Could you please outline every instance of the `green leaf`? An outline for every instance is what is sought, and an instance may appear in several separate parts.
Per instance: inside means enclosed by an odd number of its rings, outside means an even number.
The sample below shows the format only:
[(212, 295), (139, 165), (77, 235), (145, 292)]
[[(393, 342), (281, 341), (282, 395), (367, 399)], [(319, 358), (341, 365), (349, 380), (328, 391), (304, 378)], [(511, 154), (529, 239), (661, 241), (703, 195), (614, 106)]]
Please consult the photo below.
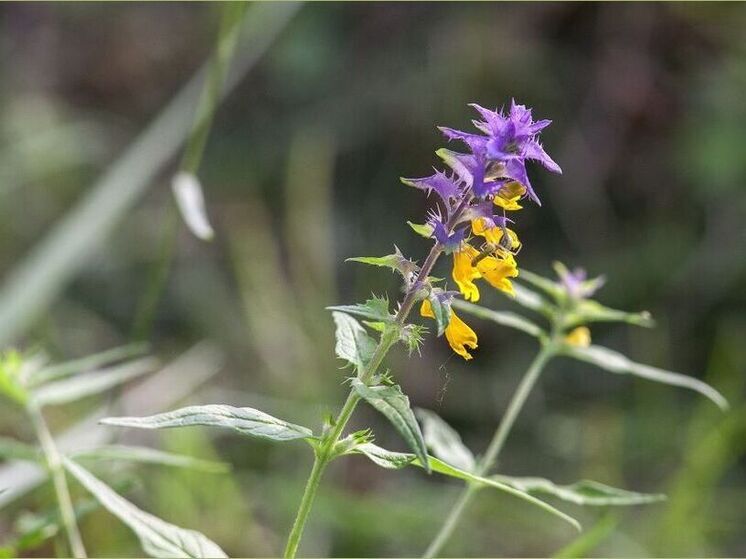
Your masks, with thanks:
[(433, 227), (428, 224), (417, 224), (407, 220), (407, 224), (413, 229), (415, 233), (425, 238), (431, 238), (433, 233)]
[(88, 471), (68, 458), (63, 458), (65, 468), (109, 511), (135, 532), (139, 539), (144, 552), (152, 557), (161, 558), (183, 557), (188, 558), (204, 558), (227, 557), (221, 548), (201, 533), (181, 528), (143, 511), (122, 497)]
[(728, 402), (719, 392), (709, 385), (697, 379), (674, 372), (634, 362), (621, 353), (601, 346), (593, 345), (585, 348), (565, 345), (562, 352), (566, 355), (590, 363), (609, 371), (621, 374), (629, 374), (650, 380), (670, 385), (684, 387), (695, 391), (708, 398), (724, 411), (728, 409)]
[(141, 343), (136, 343), (112, 349), (102, 352), (66, 362), (45, 367), (31, 373), (28, 380), (29, 386), (37, 386), (43, 383), (99, 368), (119, 360), (130, 358), (141, 355), (147, 351), (147, 344)]
[(398, 385), (390, 386), (377, 386), (371, 387), (367, 386), (358, 379), (353, 379), (352, 386), (358, 395), (386, 417), (400, 433), (408, 445), (425, 466), (426, 471), (430, 472), (426, 447), (422, 433), (410, 405), (408, 397), (403, 393)]
[(395, 317), (389, 312), (389, 303), (387, 298), (374, 296), (363, 304), (333, 306), (327, 307), (327, 310), (343, 312), (349, 314), (360, 316), (374, 321), (393, 322)]
[(560, 302), (567, 298), (567, 293), (561, 284), (524, 269), (521, 269), (520, 273), (520, 277), (535, 287), (541, 290), (552, 297), (555, 301)]
[(650, 327), (654, 326), (654, 322), (649, 312), (645, 311), (637, 313), (630, 313), (610, 308), (603, 305), (593, 300), (579, 300), (574, 308), (565, 318), (565, 326), (568, 328), (578, 325), (594, 322), (622, 322), (645, 327)]
[(244, 435), (275, 441), (285, 441), (299, 439), (312, 438), (313, 434), (310, 429), (284, 421), (252, 408), (244, 407), (240, 408), (219, 404), (191, 406), (164, 413), (143, 417), (115, 417), (102, 419), (101, 424), (146, 429), (157, 429), (196, 426), (207, 426), (220, 427), (232, 429)]
[(109, 445), (78, 452), (72, 456), (76, 459), (120, 460), (187, 468), (212, 473), (225, 473), (231, 470), (230, 465), (226, 463), (199, 459), (185, 455), (172, 453), (147, 447), (120, 445)]
[(432, 288), (428, 295), (428, 300), (430, 303), (437, 326), (437, 336), (442, 336), (450, 322), (451, 318), (451, 305), (452, 299), (450, 298), (443, 300), (438, 295), (443, 293), (443, 290), (438, 288)]
[(336, 325), (336, 339), (335, 352), (338, 357), (347, 361), (360, 370), (364, 368), (369, 361), (375, 351), (376, 343), (368, 334), (355, 318), (347, 314), (334, 311), (332, 316)]
[(424, 336), (427, 332), (427, 327), (415, 324), (408, 324), (400, 329), (400, 339), (405, 345), (410, 355), (416, 350), (418, 353), (424, 340)]
[(158, 361), (153, 358), (143, 358), (105, 369), (77, 375), (73, 377), (43, 385), (33, 392), (33, 397), (38, 406), (58, 405), (67, 403), (102, 392), (129, 381), (152, 371), (157, 367)]
[(589, 480), (582, 480), (569, 485), (558, 485), (547, 479), (534, 477), (518, 477), (495, 475), (490, 478), (520, 490), (535, 495), (550, 495), (575, 504), (587, 506), (628, 506), (658, 502), (666, 499), (665, 495), (659, 494), (649, 494), (629, 491), (612, 487), (601, 483)]
[(452, 303), (456, 308), (464, 311), (474, 316), (495, 322), (498, 324), (516, 329), (539, 339), (546, 337), (546, 334), (543, 329), (529, 320), (515, 313), (503, 311), (496, 311), (468, 302), (457, 299)]
[[(490, 487), (512, 495), (530, 503), (555, 516), (571, 524), (579, 532), (581, 528), (577, 520), (539, 499), (506, 484), (487, 478), (478, 476), (450, 465), (432, 456), (427, 456), (428, 464), (432, 471), (474, 484), (478, 487)], [(400, 469), (409, 465), (424, 467), (418, 458), (412, 454), (389, 451), (371, 443), (356, 446), (348, 454), (363, 454), (379, 466), (389, 469)]]
[(0, 437), (0, 458), (5, 459), (33, 461), (41, 461), (41, 456), (36, 447), (27, 444), (8, 437)]
[(540, 295), (517, 282), (513, 282), (514, 294), (510, 299), (524, 307), (544, 315), (548, 317), (552, 317), (556, 311), (554, 306), (550, 304), (547, 300)]
[(425, 442), (433, 455), (438, 458), (463, 470), (473, 472), (475, 467), (475, 459), (473, 454), (463, 443), (459, 434), (441, 418), (433, 412), (419, 407), (415, 411), (422, 424), (422, 428)]
[(393, 254), (380, 257), (357, 257), (345, 259), (348, 262), (355, 262), (382, 267), (387, 267), (398, 272), (405, 278), (410, 278), (419, 268), (416, 263), (406, 258), (396, 246)]

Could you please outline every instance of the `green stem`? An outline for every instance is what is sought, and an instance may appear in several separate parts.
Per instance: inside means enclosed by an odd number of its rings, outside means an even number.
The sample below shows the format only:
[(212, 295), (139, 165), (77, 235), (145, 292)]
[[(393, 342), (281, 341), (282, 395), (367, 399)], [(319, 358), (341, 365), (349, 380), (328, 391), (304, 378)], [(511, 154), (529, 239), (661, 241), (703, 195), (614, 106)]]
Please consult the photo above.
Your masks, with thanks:
[(47, 464), (53, 483), (63, 527), (65, 531), (73, 556), (77, 559), (85, 559), (87, 555), (76, 521), (75, 514), (66, 479), (61, 457), (41, 412), (38, 407), (32, 403), (27, 406), (28, 413), (30, 417)]
[[(323, 472), (328, 464), (333, 458), (333, 450), (340, 438), (360, 399), (354, 390), (351, 390), (329, 433), (325, 436), (316, 453), (314, 464), (305, 489), (286, 547), (284, 557), (290, 559), (295, 557), (311, 507), (315, 498)], [(421, 268), (417, 278), (408, 291), (395, 318), (395, 322), (400, 326), (404, 324), (416, 301), (418, 285), (429, 276), (443, 249), (437, 243), (431, 250)], [(369, 383), (377, 372), (390, 349), (398, 341), (398, 328), (389, 328), (384, 331), (367, 367), (358, 373), (358, 378), (365, 384)]]
[[(556, 354), (556, 344), (553, 340), (544, 344), (526, 372), (509, 403), (507, 410), (484, 455), (478, 462), (475, 473), (481, 476), (485, 475), (493, 468), (500, 453), (514, 424), (545, 365)], [(427, 559), (435, 557), (442, 549), (449, 539), (478, 488), (472, 484), (468, 484), (463, 490), (458, 500), (423, 556)]]
[[(230, 2), (222, 6), (222, 15), (215, 50), (197, 106), (186, 146), (178, 170), (194, 175), (200, 166), (215, 113), (221, 97), (221, 91), (235, 51), (248, 2)], [(163, 223), (159, 245), (159, 256), (153, 267), (145, 292), (137, 304), (133, 329), (133, 339), (139, 341), (148, 340), (159, 301), (166, 286), (171, 267), (175, 256), (180, 222), (179, 216), (174, 205), (169, 205), (164, 212)]]
[(309, 476), (299, 508), (292, 529), (288, 538), (284, 555), (286, 557), (295, 557), (298, 547), (300, 543), (305, 525), (313, 504), (324, 471), (328, 462), (321, 456), (317, 453), (315, 457), (313, 467)]

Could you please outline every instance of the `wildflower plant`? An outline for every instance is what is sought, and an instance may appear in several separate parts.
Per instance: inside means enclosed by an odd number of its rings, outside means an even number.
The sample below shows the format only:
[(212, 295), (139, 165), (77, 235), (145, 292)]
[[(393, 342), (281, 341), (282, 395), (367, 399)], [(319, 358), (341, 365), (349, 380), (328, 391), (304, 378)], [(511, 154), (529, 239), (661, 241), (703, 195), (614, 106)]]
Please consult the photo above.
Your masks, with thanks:
[[(356, 263), (392, 269), (402, 278), (402, 298), (393, 305), (386, 296), (374, 296), (362, 303), (329, 307), (336, 329), (335, 354), (348, 365), (349, 376), (340, 379), (350, 390), (336, 417), (324, 417), (318, 429), (296, 424), (250, 407), (237, 407), (224, 404), (195, 405), (144, 417), (107, 417), (100, 422), (107, 425), (151, 430), (203, 426), (231, 430), (242, 436), (276, 442), (305, 441), (314, 460), (285, 547), (285, 557), (295, 557), (326, 468), (337, 459), (354, 455), (364, 456), (382, 468), (395, 470), (413, 466), (464, 481), (468, 485), (425, 556), (437, 554), (452, 532), (475, 491), (488, 487), (532, 504), (580, 529), (578, 521), (543, 500), (547, 496), (586, 505), (628, 505), (656, 501), (662, 497), (617, 489), (589, 481), (563, 486), (544, 479), (497, 476), (490, 472), (521, 409), (547, 362), (559, 355), (593, 363), (601, 368), (694, 389), (725, 408), (726, 402), (718, 392), (696, 379), (636, 363), (612, 350), (591, 344), (590, 323), (615, 320), (649, 327), (653, 323), (647, 313), (630, 313), (609, 309), (591, 298), (604, 281), (557, 265), (558, 282), (518, 269), (517, 256), (523, 246), (516, 231), (516, 216), (526, 203), (540, 203), (528, 177), (527, 164), (533, 160), (555, 174), (562, 171), (540, 145), (539, 136), (551, 121), (533, 119), (531, 110), (512, 101), (507, 110), (489, 110), (473, 104), (478, 114), (472, 133), (441, 127), (446, 139), (463, 144), (465, 151), (441, 149), (436, 152), (446, 167), (427, 177), (401, 179), (404, 184), (431, 194), (434, 203), (423, 223), (410, 223), (413, 230), (433, 243), (421, 264), (395, 248), (389, 256), (349, 258)], [(87, 556), (76, 520), (91, 503), (73, 503), (66, 475), (73, 477), (105, 508), (135, 532), (145, 553), (154, 557), (225, 557), (220, 547), (201, 533), (177, 527), (136, 507), (85, 467), (81, 459), (120, 459), (215, 469), (223, 466), (140, 447), (112, 446), (95, 447), (74, 455), (62, 454), (41, 413), (45, 406), (60, 405), (113, 388), (148, 371), (152, 362), (126, 361), (93, 374), (84, 371), (131, 357), (129, 350), (109, 352), (80, 361), (54, 367), (10, 352), (0, 360), (0, 393), (23, 409), (33, 424), (39, 446), (0, 440), (0, 455), (44, 464), (54, 487), (59, 512), (48, 521), (50, 535), (63, 530), (75, 558)], [(478, 347), (477, 335), (456, 310), (523, 331), (539, 340), (541, 349), (524, 376), (485, 455), (478, 459), (462, 443), (458, 434), (436, 415), (423, 409), (415, 413), (392, 371), (383, 365), (390, 350), (401, 343), (411, 354), (419, 350), (429, 327), (411, 318), (415, 309), (463, 360), (472, 360)], [(376, 445), (371, 428), (350, 432), (346, 428), (359, 403), (364, 401), (384, 416), (401, 436), (411, 452), (394, 452)], [(518, 314), (494, 311), (476, 305), (486, 284), (546, 319), (548, 329)], [(431, 275), (443, 255), (450, 257), (452, 284)], [(6, 551), (10, 555), (24, 550), (22, 534)], [(531, 288), (516, 281), (519, 275)]]
[[(418, 410), (423, 423), (426, 445), (435, 456), (447, 462), (460, 464), (462, 468), (479, 476), (499, 481), (538, 497), (550, 496), (579, 505), (596, 506), (623, 506), (649, 503), (665, 499), (664, 495), (640, 493), (614, 488), (594, 481), (582, 480), (569, 485), (559, 485), (547, 479), (490, 474), (494, 467), (520, 411), (547, 364), (556, 357), (565, 357), (589, 363), (599, 368), (618, 374), (626, 374), (670, 385), (691, 389), (708, 398), (722, 410), (728, 409), (728, 403), (718, 391), (698, 379), (633, 361), (621, 353), (593, 343), (589, 325), (599, 322), (620, 322), (651, 328), (654, 324), (649, 312), (630, 313), (610, 308), (591, 298), (605, 283), (605, 277), (588, 278), (584, 269), (569, 270), (564, 264), (557, 262), (553, 265), (558, 279), (552, 280), (522, 269), (521, 277), (528, 285), (514, 284), (511, 299), (521, 306), (541, 316), (548, 324), (548, 329), (516, 313), (491, 310), (465, 301), (454, 302), (454, 306), (467, 313), (526, 333), (539, 341), (540, 349), (521, 380), (484, 454), (478, 460), (464, 444), (458, 434), (432, 411)], [(423, 556), (436, 557), (452, 534), (470, 501), (480, 488), (479, 484), (469, 484), (464, 490)]]
[[(539, 202), (528, 178), (526, 163), (534, 159), (552, 172), (560, 172), (559, 166), (547, 155), (538, 140), (539, 133), (551, 123), (547, 120), (534, 121), (531, 110), (512, 101), (508, 111), (493, 111), (473, 104), (480, 118), (473, 121), (476, 131), (466, 132), (441, 127), (445, 138), (463, 143), (465, 153), (442, 149), (436, 152), (448, 168), (426, 177), (401, 179), (405, 184), (434, 195), (435, 203), (424, 224), (410, 224), (416, 232), (432, 241), (431, 249), (420, 265), (397, 250), (388, 256), (352, 258), (355, 262), (394, 269), (401, 276), (403, 296), (394, 308), (386, 297), (374, 296), (363, 303), (330, 307), (336, 327), (336, 355), (351, 366), (353, 374), (347, 379), (350, 391), (336, 418), (326, 418), (318, 431), (279, 419), (256, 409), (218, 404), (188, 407), (152, 416), (107, 418), (102, 422), (116, 426), (155, 429), (202, 425), (232, 429), (245, 436), (280, 442), (304, 440), (313, 451), (314, 461), (285, 550), (285, 557), (295, 557), (325, 469), (331, 462), (343, 456), (364, 455), (382, 468), (397, 469), (411, 465), (486, 487), (490, 487), (532, 503), (579, 528), (575, 520), (521, 488), (468, 471), (428, 454), (423, 434), (407, 397), (396, 383), (394, 375), (382, 366), (390, 349), (401, 343), (411, 352), (420, 348), (427, 327), (410, 321), (411, 312), (419, 305), (419, 315), (434, 320), (438, 336), (444, 335), (452, 350), (468, 361), (478, 344), (476, 333), (454, 312), (454, 302), (459, 293), (470, 302), (479, 300), (480, 280), (507, 294), (515, 294), (512, 279), (518, 275), (516, 256), (521, 247), (512, 217), (525, 201)], [(346, 427), (360, 401), (365, 401), (389, 420), (413, 452), (409, 453), (393, 452), (375, 445), (369, 429), (346, 434)], [(459, 291), (449, 289), (430, 274), (443, 254), (452, 256), (452, 277)]]
[[(0, 395), (28, 419), (36, 439), (32, 442), (5, 438), (0, 439), (0, 458), (32, 463), (42, 467), (51, 482), (57, 505), (46, 514), (34, 515), (28, 513), (20, 518), (14, 533), (0, 543), (0, 557), (11, 557), (34, 550), (58, 535), (64, 535), (71, 557), (86, 558), (86, 548), (78, 526), (78, 519), (99, 506), (103, 506), (134, 531), (147, 554), (160, 557), (193, 556), (225, 556), (218, 546), (198, 532), (181, 528), (144, 512), (91, 472), (83, 463), (116, 460), (121, 461), (154, 463), (168, 466), (197, 468), (213, 472), (226, 472), (225, 465), (143, 447), (99, 444), (78, 449), (71, 453), (63, 452), (46, 422), (44, 412), (47, 408), (62, 406), (100, 394), (154, 371), (158, 362), (152, 357), (133, 357), (143, 352), (143, 344), (114, 349), (62, 364), (50, 364), (42, 354), (25, 356), (12, 350), (0, 355)], [(74, 479), (94, 496), (95, 500), (74, 499), (69, 486), (69, 478)]]

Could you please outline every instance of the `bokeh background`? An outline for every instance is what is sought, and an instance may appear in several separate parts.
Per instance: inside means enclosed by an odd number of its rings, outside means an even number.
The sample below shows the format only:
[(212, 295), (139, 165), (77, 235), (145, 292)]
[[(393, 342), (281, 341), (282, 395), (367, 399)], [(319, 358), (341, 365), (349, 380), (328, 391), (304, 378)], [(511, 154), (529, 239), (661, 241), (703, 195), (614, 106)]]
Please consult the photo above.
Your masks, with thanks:
[[(216, 237), (210, 244), (198, 240), (182, 225), (172, 246), (167, 232), (174, 205), (169, 184), (180, 154), (170, 120), (154, 121), (212, 52), (219, 19), (219, 3), (8, 3), (0, 5), (0, 333), (4, 346), (43, 350), (60, 361), (144, 338), (163, 363), (181, 372), (164, 385), (130, 385), (110, 396), (49, 411), (55, 433), (63, 434), (103, 402), (116, 411), (137, 393), (136, 409), (146, 414), (188, 403), (224, 402), (247, 405), (313, 428), (343, 400), (345, 373), (333, 356), (333, 325), (325, 306), (358, 301), (373, 292), (398, 297), (396, 279), (387, 272), (343, 262), (349, 256), (389, 254), (394, 244), (418, 260), (429, 246), (409, 229), (405, 220), (423, 221), (425, 197), (399, 183), (398, 176), (424, 176), (437, 161), (433, 151), (444, 144), (434, 125), (469, 127), (471, 101), (495, 108), (515, 98), (555, 122), (544, 134), (544, 146), (565, 171), (556, 177), (536, 167), (529, 170), (543, 206), (530, 206), (520, 214), (521, 266), (547, 275), (556, 259), (608, 277), (600, 299), (614, 308), (651, 311), (659, 324), (651, 331), (616, 324), (593, 327), (593, 338), (638, 360), (700, 377), (725, 392), (734, 409), (725, 415), (693, 393), (607, 373), (567, 360), (550, 365), (505, 447), (499, 470), (512, 475), (539, 475), (564, 483), (589, 478), (629, 489), (669, 494), (666, 503), (611, 511), (561, 505), (596, 535), (577, 549), (570, 528), (502, 494), (482, 492), (445, 552), (455, 556), (601, 555), (606, 556), (746, 556), (746, 406), (744, 402), (746, 219), (746, 7), (739, 3), (336, 3), (251, 5), (237, 55), (236, 86), (219, 107), (199, 173)], [(177, 524), (202, 530), (234, 556), (280, 555), (312, 459), (302, 443), (273, 445), (214, 431), (196, 429), (152, 434), (108, 431), (114, 439), (229, 461), (234, 467), (229, 475), (102, 464), (96, 470), (145, 509)], [(328, 472), (303, 544), (303, 554), (317, 556), (416, 556), (424, 549), (461, 488), (457, 483), (414, 471), (386, 472), (358, 457), (336, 462)], [(452, 355), (443, 340), (427, 339), (421, 356), (393, 353), (390, 367), (415, 405), (435, 410), (456, 427), (475, 453), (484, 448), (536, 346), (519, 333), (472, 319), (481, 339), (478, 354), (469, 364)], [(81, 525), (91, 555), (141, 555), (135, 537), (103, 510), (88, 514)], [(0, 539), (11, 537), (23, 516), (49, 508), (50, 489), (42, 484), (0, 510)], [(402, 442), (375, 413), (362, 406), (353, 423), (373, 426), (379, 445), (404, 450)], [(32, 433), (10, 405), (0, 407), (0, 434), (27, 439)], [(487, 307), (516, 309), (496, 292), (483, 299)], [(180, 104), (173, 119), (188, 123), (194, 106)], [(133, 156), (131, 150), (149, 125), (151, 142)], [(112, 188), (101, 187), (113, 169), (121, 180)], [(31, 553), (46, 556), (56, 552), (50, 543)]]

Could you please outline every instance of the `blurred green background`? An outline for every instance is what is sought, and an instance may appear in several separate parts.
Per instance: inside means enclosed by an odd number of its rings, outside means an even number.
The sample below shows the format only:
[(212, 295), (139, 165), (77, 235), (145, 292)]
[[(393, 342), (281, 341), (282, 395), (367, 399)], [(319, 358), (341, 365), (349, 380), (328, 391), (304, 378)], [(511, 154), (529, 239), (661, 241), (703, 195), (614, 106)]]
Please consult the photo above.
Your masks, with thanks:
[[(576, 537), (568, 526), (498, 492), (481, 494), (445, 552), (468, 556), (544, 556), (558, 553), (612, 556), (746, 556), (746, 405), (744, 401), (746, 256), (746, 6), (740, 3), (336, 3), (251, 5), (236, 57), (243, 69), (236, 87), (219, 107), (200, 171), (216, 239), (204, 244), (181, 227), (163, 292), (147, 304), (169, 251), (167, 225), (174, 208), (169, 183), (180, 153), (166, 122), (151, 129), (151, 141), (133, 157), (120, 159), (212, 52), (219, 18), (219, 3), (9, 3), (0, 4), (0, 334), (4, 345), (43, 350), (59, 361), (132, 341), (138, 316), (154, 311), (147, 337), (155, 355), (184, 369), (183, 378), (149, 392), (141, 410), (150, 413), (189, 403), (223, 402), (246, 405), (317, 429), (322, 413), (336, 410), (344, 395), (344, 372), (333, 356), (333, 324), (324, 306), (361, 300), (373, 292), (398, 297), (396, 279), (389, 273), (342, 261), (349, 256), (388, 254), (394, 243), (413, 259), (423, 259), (429, 243), (410, 232), (405, 220), (421, 222), (428, 203), (421, 194), (400, 184), (397, 177), (428, 175), (442, 141), (434, 125), (469, 127), (471, 101), (495, 108), (514, 98), (555, 123), (542, 135), (546, 149), (564, 169), (562, 177), (528, 169), (543, 206), (527, 205), (516, 226), (525, 245), (519, 265), (546, 275), (555, 259), (609, 278), (598, 299), (615, 308), (651, 311), (659, 324), (652, 331), (617, 325), (593, 327), (593, 338), (640, 361), (701, 377), (725, 393), (734, 408), (726, 415), (693, 393), (607, 373), (571, 361), (554, 361), (530, 399), (502, 455), (501, 473), (535, 475), (566, 483), (585, 477), (629, 489), (669, 494), (667, 503), (610, 511), (561, 507), (578, 516), (595, 537), (567, 549)], [(154, 434), (106, 430), (114, 438), (231, 462), (231, 475), (103, 465), (101, 476), (128, 483), (127, 497), (171, 522), (203, 531), (234, 556), (280, 555), (312, 458), (303, 444), (272, 445), (204, 429)], [(422, 552), (461, 488), (455, 482), (410, 471), (386, 472), (358, 457), (335, 462), (325, 479), (301, 552), (313, 556), (416, 556)], [(392, 371), (416, 406), (434, 409), (459, 430), (471, 450), (482, 452), (536, 346), (518, 333), (472, 319), (481, 341), (475, 360), (464, 364), (441, 340), (427, 339), (420, 358), (398, 350), (391, 356)], [(87, 515), (81, 528), (93, 556), (141, 555), (133, 535), (101, 510)], [(0, 539), (10, 537), (24, 513), (49, 506), (50, 488), (43, 485), (0, 510)], [(401, 440), (374, 412), (361, 406), (354, 425), (373, 425), (379, 445), (404, 450)], [(49, 413), (55, 432), (62, 433), (102, 403), (100, 399)], [(5, 403), (0, 410), (0, 434), (24, 438), (32, 433)], [(77, 213), (114, 167), (120, 179), (83, 214)], [(515, 310), (510, 302), (491, 292), (484, 305)], [(177, 120), (189, 122), (194, 106), (182, 104)], [(115, 411), (132, 386), (107, 399)], [(56, 551), (48, 545), (34, 552), (46, 557)]]

